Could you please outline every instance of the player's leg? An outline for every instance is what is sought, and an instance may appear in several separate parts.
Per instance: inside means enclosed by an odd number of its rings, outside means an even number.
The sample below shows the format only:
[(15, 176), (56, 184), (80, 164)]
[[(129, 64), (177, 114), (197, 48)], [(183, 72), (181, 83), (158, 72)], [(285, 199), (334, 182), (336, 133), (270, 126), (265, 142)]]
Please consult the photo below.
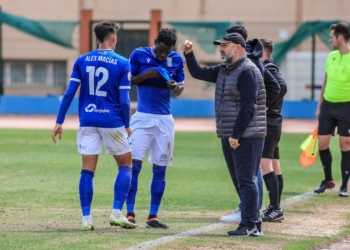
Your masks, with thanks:
[(267, 134), (265, 140), (264, 145), (261, 162), (260, 161), (262, 171), (263, 173), (263, 177), (266, 188), (268, 192), (270, 203), (269, 205), (262, 215), (261, 218), (263, 222), (269, 222), (280, 221), (284, 219), (284, 216), (279, 203), (279, 188), (277, 175), (274, 171), (272, 163), (275, 149), (280, 135), (280, 128), (273, 126), (267, 126)]
[(158, 218), (158, 214), (163, 195), (165, 190), (166, 184), (166, 172), (167, 166), (172, 166), (172, 158), (174, 142), (174, 122), (173, 118), (167, 117), (158, 119), (158, 124), (157, 129), (155, 132), (155, 136), (150, 146), (149, 161), (153, 166), (152, 170), (153, 174), (150, 190), (151, 196), (150, 206), (148, 219), (146, 222), (146, 228), (157, 228), (168, 229), (168, 225), (161, 222)]
[[(280, 159), (279, 152), (279, 146), (278, 143), (275, 149), (272, 163), (275, 174), (276, 173), (278, 181), (279, 199), (279, 204), (281, 204), (281, 197), (284, 185), (284, 181), (283, 176), (281, 172), (280, 166), (280, 162), (279, 157)], [(279, 139), (278, 140), (279, 142)]]
[(132, 151), (132, 174), (131, 185), (127, 197), (126, 202), (127, 214), (127, 218), (130, 222), (135, 223), (135, 206), (136, 196), (138, 188), (138, 177), (141, 171), (142, 167), (142, 163), (146, 153), (149, 148), (154, 136), (154, 128), (150, 126), (151, 122), (151, 118), (142, 118), (134, 119), (135, 114), (131, 121), (131, 128), (133, 132), (130, 138), (131, 147)]
[(82, 230), (86, 231), (90, 230), (94, 230), (91, 213), (91, 207), (93, 196), (93, 182), (94, 174), (97, 164), (98, 156), (101, 152), (102, 146), (102, 139), (99, 134), (97, 128), (91, 127), (81, 127), (78, 131), (77, 139), (78, 151), (82, 156), (82, 169), (79, 184), (79, 194), (82, 213), (83, 217), (82, 222)]
[[(341, 169), (342, 183), (340, 188), (339, 195), (341, 197), (348, 197), (348, 191), (347, 187), (349, 178), (350, 170), (350, 121), (345, 120), (342, 120), (337, 123), (339, 138), (339, 144), (341, 152)], [(348, 110), (347, 113), (350, 113)]]
[(278, 181), (279, 201), (279, 205), (281, 202), (281, 197), (283, 190), (284, 185), (284, 181), (283, 176), (280, 169), (280, 160), (275, 158), (274, 158), (272, 163), (273, 165), (274, 172), (276, 173)]
[(324, 180), (322, 180), (320, 186), (313, 191), (316, 193), (322, 193), (328, 188), (333, 188), (335, 185), (332, 175), (332, 157), (331, 152), (329, 148), (330, 141), (336, 127), (336, 119), (333, 118), (332, 113), (332, 104), (328, 102), (324, 101), (321, 107), (318, 126), (318, 143), (320, 159), (323, 167), (324, 173)]
[(133, 223), (136, 223), (135, 214), (135, 206), (136, 196), (138, 188), (138, 178), (142, 168), (142, 161), (136, 160), (132, 160), (132, 175), (131, 184), (127, 197), (126, 201), (127, 213), (127, 220)]
[(127, 221), (127, 219), (123, 216), (122, 212), (122, 208), (126, 199), (127, 194), (130, 188), (131, 180), (131, 160), (132, 156), (127, 133), (124, 127), (118, 128), (100, 128), (99, 131), (105, 143), (106, 149), (106, 154), (112, 154), (118, 166), (118, 174), (117, 174), (114, 186), (114, 196), (113, 207), (112, 212), (110, 216), (110, 224), (127, 228), (135, 228), (136, 225)]
[[(228, 139), (222, 139), (221, 142), (222, 146), (222, 150), (225, 160), (228, 169), (233, 183), (239, 198), (239, 191), (237, 177), (236, 175), (234, 162), (232, 157), (232, 153), (233, 149), (231, 147), (228, 141)], [(219, 219), (224, 222), (231, 223), (239, 223), (241, 220), (241, 214), (242, 208), (240, 203), (237, 209), (233, 210), (234, 211), (230, 214), (225, 216), (223, 216)]]

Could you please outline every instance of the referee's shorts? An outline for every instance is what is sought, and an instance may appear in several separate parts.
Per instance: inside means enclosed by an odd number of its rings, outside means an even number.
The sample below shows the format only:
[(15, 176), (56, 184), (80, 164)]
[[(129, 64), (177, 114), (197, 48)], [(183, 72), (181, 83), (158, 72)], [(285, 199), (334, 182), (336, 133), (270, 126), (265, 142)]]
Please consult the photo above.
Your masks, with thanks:
[(318, 135), (330, 135), (334, 133), (336, 126), (337, 128), (337, 133), (341, 136), (350, 136), (350, 102), (333, 103), (328, 101), (324, 100), (321, 105), (319, 118), (319, 122)]
[(267, 129), (267, 134), (265, 138), (264, 146), (262, 156), (262, 158), (275, 159), (280, 159), (279, 151), (279, 147), (278, 144), (280, 140), (281, 134), (281, 127), (275, 126), (269, 126), (268, 124)]

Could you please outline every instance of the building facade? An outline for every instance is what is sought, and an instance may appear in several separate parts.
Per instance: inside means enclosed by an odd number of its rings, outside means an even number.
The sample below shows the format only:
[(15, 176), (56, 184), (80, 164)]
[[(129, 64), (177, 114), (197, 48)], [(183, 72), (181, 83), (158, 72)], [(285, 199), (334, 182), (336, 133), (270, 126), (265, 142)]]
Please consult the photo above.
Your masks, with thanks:
[[(0, 0), (0, 7), (4, 12), (33, 20), (60, 21), (75, 21), (80, 23), (73, 29), (72, 39), (73, 49), (63, 47), (27, 34), (17, 29), (3, 24), (1, 37), (2, 41), (2, 54), (4, 66), (4, 95), (30, 95), (34, 96), (63, 95), (75, 59), (86, 50), (86, 40), (90, 45), (89, 49), (94, 48), (94, 38), (85, 31), (82, 31), (82, 21), (84, 11), (90, 11), (93, 23), (102, 20), (112, 20), (119, 22), (124, 33), (120, 33), (117, 49), (123, 48), (121, 55), (128, 57), (133, 47), (148, 46), (155, 37), (149, 32), (152, 9), (161, 11), (161, 27), (173, 28), (170, 22), (241, 22), (248, 30), (248, 38), (267, 38), (279, 42), (288, 39), (303, 22), (313, 20), (337, 20), (350, 21), (347, 11), (350, 7), (350, 1), (340, 0), (310, 0), (306, 1), (298, 0), (267, 0), (263, 1), (255, 0), (238, 1), (226, 0), (219, 1), (213, 0), (169, 0), (165, 1), (157, 0), (34, 0), (27, 1), (20, 0)], [(311, 93), (305, 86), (310, 83), (311, 75), (311, 39), (308, 39), (290, 52), (281, 67), (289, 85), (289, 90), (286, 99), (308, 99)], [(214, 95), (214, 84), (199, 81), (192, 79), (186, 69), (186, 84), (185, 90), (181, 98), (204, 99), (212, 99)], [(217, 48), (213, 54), (203, 50), (195, 38), (177, 31), (178, 39), (176, 50), (180, 52), (180, 45), (183, 40), (188, 39), (194, 41), (194, 50), (197, 58), (202, 65), (214, 65), (220, 62), (220, 55)], [(329, 49), (316, 37), (316, 57), (315, 74), (317, 84), (321, 84), (324, 76), (324, 63)], [(217, 39), (225, 34), (217, 34)]]

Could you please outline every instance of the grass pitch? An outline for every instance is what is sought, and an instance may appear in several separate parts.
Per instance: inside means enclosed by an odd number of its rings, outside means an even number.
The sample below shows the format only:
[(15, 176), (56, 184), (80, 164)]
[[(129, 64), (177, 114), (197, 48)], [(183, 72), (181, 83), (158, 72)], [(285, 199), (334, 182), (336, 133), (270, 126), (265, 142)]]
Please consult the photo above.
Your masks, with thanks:
[[(76, 153), (76, 131), (64, 131), (63, 140), (54, 145), (51, 139), (51, 130), (21, 130), (1, 129), (0, 134), (0, 249), (124, 249), (151, 240), (175, 234), (219, 222), (219, 218), (235, 209), (239, 202), (222, 155), (220, 141), (214, 133), (176, 132), (173, 166), (169, 167), (167, 173), (167, 185), (160, 211), (159, 218), (170, 226), (169, 230), (144, 229), (144, 224), (148, 214), (150, 195), (151, 167), (146, 158), (139, 179), (139, 189), (136, 202), (136, 218), (139, 228), (132, 230), (110, 227), (108, 221), (113, 201), (113, 187), (118, 168), (112, 156), (101, 154), (94, 180), (94, 197), (92, 211), (96, 230), (92, 232), (80, 232), (81, 222), (81, 214), (79, 204), (78, 189), (81, 167), (81, 156)], [(285, 185), (282, 199), (312, 191), (323, 178), (323, 171), (320, 163), (305, 169), (301, 167), (298, 160), (301, 152), (299, 146), (307, 134), (284, 134), (280, 144), (281, 166)], [(280, 242), (282, 238), (271, 235), (257, 239), (234, 240), (226, 236), (226, 231), (234, 229), (237, 225), (229, 225), (218, 232), (209, 232), (206, 236), (183, 239), (180, 245), (170, 243), (163, 245), (164, 249), (191, 249), (195, 248), (210, 249), (218, 246), (224, 249), (248, 249), (249, 244), (269, 242)], [(340, 183), (340, 154), (338, 148), (338, 138), (332, 140), (333, 165), (335, 181)], [(291, 246), (295, 243), (291, 237), (287, 237), (286, 244)], [(265, 191), (264, 198), (264, 206), (269, 202)], [(248, 248), (239, 248), (242, 241)], [(310, 213), (297, 210), (302, 214)], [(202, 241), (207, 236), (210, 240)], [(318, 243), (314, 238), (309, 239)], [(309, 242), (306, 236), (304, 241)], [(161, 244), (156, 248), (162, 248)]]

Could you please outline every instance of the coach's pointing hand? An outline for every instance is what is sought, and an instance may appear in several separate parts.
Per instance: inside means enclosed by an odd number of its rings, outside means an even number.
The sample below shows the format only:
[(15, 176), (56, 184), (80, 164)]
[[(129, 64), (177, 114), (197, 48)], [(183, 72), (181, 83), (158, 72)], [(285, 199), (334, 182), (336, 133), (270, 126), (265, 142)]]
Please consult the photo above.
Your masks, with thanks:
[(181, 49), (187, 54), (191, 52), (192, 52), (193, 43), (187, 40), (183, 41), (183, 42), (181, 46)]
[(62, 137), (62, 124), (56, 124), (52, 132), (52, 138), (54, 143), (56, 143), (56, 138), (57, 134), (59, 134), (59, 138), (61, 141)]

